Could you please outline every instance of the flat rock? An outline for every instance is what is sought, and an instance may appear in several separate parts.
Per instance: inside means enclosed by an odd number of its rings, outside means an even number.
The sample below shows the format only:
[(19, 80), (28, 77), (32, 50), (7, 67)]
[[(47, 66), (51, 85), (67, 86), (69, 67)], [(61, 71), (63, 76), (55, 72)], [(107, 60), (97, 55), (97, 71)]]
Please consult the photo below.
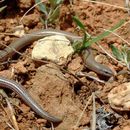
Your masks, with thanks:
[(114, 88), (109, 92), (108, 96), (108, 100), (112, 108), (119, 111), (130, 111), (130, 82), (126, 83), (124, 83)]
[(37, 41), (35, 46), (34, 47), (32, 51), (32, 59), (36, 59), (40, 60), (45, 59), (50, 60), (56, 63), (61, 64), (65, 63), (65, 60), (66, 62), (68, 56), (72, 54), (74, 51), (69, 40), (64, 36), (56, 35), (52, 35), (54, 36), (49, 36), (44, 38)]

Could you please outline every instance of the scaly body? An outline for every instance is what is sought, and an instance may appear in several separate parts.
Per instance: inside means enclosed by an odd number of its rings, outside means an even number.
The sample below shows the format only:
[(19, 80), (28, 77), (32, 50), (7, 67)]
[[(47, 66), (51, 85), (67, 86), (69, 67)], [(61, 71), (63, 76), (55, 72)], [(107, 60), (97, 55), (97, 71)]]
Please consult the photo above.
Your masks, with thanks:
[[(11, 57), (16, 53), (14, 50), (14, 49), (18, 51), (24, 47), (37, 40), (46, 36), (49, 36), (57, 34), (57, 35), (61, 35), (66, 36), (69, 40), (73, 41), (78, 40), (82, 41), (82, 37), (80, 37), (64, 31), (55, 30), (51, 29), (45, 29), (47, 30), (42, 30), (34, 33), (28, 34), (19, 39), (14, 42), (13, 42), (9, 45), (10, 46), (4, 49), (5, 50), (0, 51), (0, 61), (3, 62), (7, 60), (7, 59)], [(23, 87), (19, 84), (12, 80), (9, 80), (5, 78), (1, 77), (0, 78), (0, 86), (3, 87), (8, 88), (12, 90), (18, 94), (19, 94), (22, 99), (40, 116), (51, 122), (57, 123), (55, 122), (60, 122), (63, 121), (59, 119), (52, 116), (43, 110), (32, 98)], [(92, 54), (90, 49), (85, 49), (83, 53), (83, 59), (85, 63), (86, 67), (87, 67), (92, 70), (96, 72), (105, 76), (109, 76), (109, 77), (113, 75), (112, 71), (107, 67), (96, 62)]]

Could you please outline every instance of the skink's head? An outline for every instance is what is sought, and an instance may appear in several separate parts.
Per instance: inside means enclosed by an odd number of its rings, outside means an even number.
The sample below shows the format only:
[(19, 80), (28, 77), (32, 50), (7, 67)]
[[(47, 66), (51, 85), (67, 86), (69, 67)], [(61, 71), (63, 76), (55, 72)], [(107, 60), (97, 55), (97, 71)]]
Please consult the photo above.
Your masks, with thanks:
[(94, 59), (93, 54), (90, 48), (89, 48), (85, 50), (84, 50), (82, 54), (83, 59), (86, 67), (91, 70), (95, 71), (95, 72), (104, 76), (110, 77), (114, 75), (113, 71), (108, 67), (95, 61), (95, 57)]
[(114, 76), (114, 72), (108, 67), (104, 65), (100, 64), (98, 68), (98, 72), (96, 73), (98, 73), (105, 76), (110, 77)]

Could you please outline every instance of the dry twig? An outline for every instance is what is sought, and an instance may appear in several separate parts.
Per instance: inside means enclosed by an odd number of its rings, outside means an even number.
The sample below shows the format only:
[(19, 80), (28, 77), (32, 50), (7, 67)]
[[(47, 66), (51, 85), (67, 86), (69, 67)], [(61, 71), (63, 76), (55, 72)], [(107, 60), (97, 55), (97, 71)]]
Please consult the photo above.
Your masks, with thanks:
[(8, 107), (10, 111), (10, 116), (12, 121), (13, 127), (14, 125), (15, 130), (19, 130), (18, 124), (16, 120), (16, 118), (14, 114), (14, 110), (7, 97), (6, 100)]
[[(7, 104), (9, 103), (10, 104), (8, 100), (7, 102), (8, 99), (8, 96), (7, 95), (2, 88), (1, 90), (0, 88), (0, 93), (6, 100)], [(4, 108), (2, 104), (0, 104), (2, 108), (6, 114), (9, 118), (9, 119), (12, 123), (12, 119), (11, 121), (9, 114), (5, 108)], [(15, 129), (6, 121), (4, 122), (13, 130), (20, 130), (18, 129), (17, 129), (14, 125)], [(12, 105), (10, 105), (10, 106), (11, 106)]]
[(81, 118), (82, 120), (83, 114), (84, 114), (86, 109), (92, 100), (92, 95), (91, 95), (88, 100), (84, 108), (77, 121), (74, 127), (75, 128), (77, 128), (79, 125)]
[(93, 91), (92, 95), (93, 101), (93, 106), (92, 119), (91, 130), (96, 130), (96, 111), (95, 98), (95, 93)]

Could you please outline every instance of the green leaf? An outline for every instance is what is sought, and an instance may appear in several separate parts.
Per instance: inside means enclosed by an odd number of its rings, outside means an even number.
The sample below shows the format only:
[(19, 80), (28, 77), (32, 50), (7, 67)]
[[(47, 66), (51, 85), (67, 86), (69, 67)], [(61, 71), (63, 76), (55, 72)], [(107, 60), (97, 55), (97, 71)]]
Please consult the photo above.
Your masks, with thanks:
[[(42, 1), (40, 0), (35, 0), (35, 3), (39, 5), (38, 6), (39, 10), (47, 16), (48, 14), (46, 7), (44, 4), (40, 3)], [(38, 4), (39, 3), (41, 4)]]
[(56, 0), (56, 4), (60, 4), (65, 0)]
[(50, 3), (53, 8), (57, 7), (56, 6), (56, 0), (49, 0)]
[(1, 12), (8, 6), (4, 6), (0, 8), (0, 12)]
[(40, 16), (40, 20), (44, 26), (45, 23), (45, 20)]
[(73, 18), (73, 21), (78, 25), (76, 26), (80, 26), (78, 27), (83, 30), (84, 31), (85, 31), (85, 27), (79, 19), (79, 18), (75, 16), (71, 17)]
[(62, 6), (58, 5), (60, 6), (57, 6), (55, 10), (53, 12), (48, 18), (49, 21), (52, 22), (58, 18), (59, 17), (60, 7)]
[(114, 46), (115, 45), (110, 45), (111, 49), (113, 54), (117, 59), (122, 61), (123, 60), (123, 56), (119, 49)]
[(127, 50), (127, 62), (130, 62), (130, 50)]
[(54, 8), (63, 2), (63, 0), (49, 0), (50, 3), (53, 8)]
[(84, 47), (87, 39), (87, 35), (88, 34), (84, 33), (83, 41), (83, 45)]
[(107, 31), (104, 32), (98, 36), (94, 38), (93, 38), (85, 43), (85, 47), (87, 47), (94, 43), (98, 42), (110, 34), (112, 34), (110, 33), (116, 30), (125, 23), (125, 20), (120, 20), (120, 22), (118, 23), (113, 27)]
[(82, 42), (76, 41), (72, 43), (72, 46), (75, 52), (80, 52), (82, 50), (80, 49), (82, 46)]

